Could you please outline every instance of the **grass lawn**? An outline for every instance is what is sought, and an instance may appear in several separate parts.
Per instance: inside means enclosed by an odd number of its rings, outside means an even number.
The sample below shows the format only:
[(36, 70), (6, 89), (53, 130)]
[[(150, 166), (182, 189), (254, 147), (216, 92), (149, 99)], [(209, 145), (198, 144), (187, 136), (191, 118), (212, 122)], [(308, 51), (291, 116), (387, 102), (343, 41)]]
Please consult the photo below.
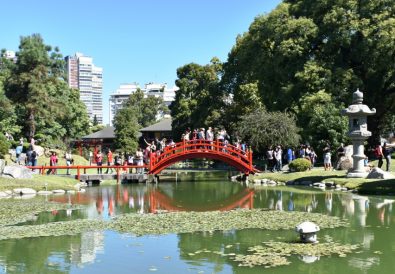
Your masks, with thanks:
[(16, 188), (31, 188), (37, 190), (37, 191), (42, 190), (49, 190), (49, 191), (57, 189), (72, 190), (76, 189), (73, 187), (79, 182), (74, 179), (66, 177), (34, 175), (32, 179), (16, 179), (0, 178), (0, 191), (9, 190)]
[(375, 179), (353, 178), (346, 178), (346, 171), (326, 171), (322, 168), (315, 168), (311, 170), (303, 172), (281, 172), (273, 173), (269, 172), (265, 173), (260, 173), (250, 177), (251, 180), (258, 179), (264, 179), (264, 178), (282, 182), (293, 181), (309, 181), (313, 183), (316, 182), (334, 182), (350, 189), (354, 189), (359, 192), (357, 193), (366, 194), (395, 195), (395, 179), (381, 180)]

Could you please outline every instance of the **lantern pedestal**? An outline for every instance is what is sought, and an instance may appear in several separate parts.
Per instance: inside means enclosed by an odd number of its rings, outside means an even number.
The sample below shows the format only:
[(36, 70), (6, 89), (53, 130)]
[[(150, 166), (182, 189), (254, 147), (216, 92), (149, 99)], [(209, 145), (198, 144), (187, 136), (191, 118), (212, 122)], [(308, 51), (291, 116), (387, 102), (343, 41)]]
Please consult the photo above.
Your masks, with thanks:
[(370, 108), (366, 105), (362, 104), (363, 100), (363, 93), (358, 90), (353, 93), (353, 101), (351, 105), (347, 108), (342, 110), (342, 115), (349, 116), (349, 132), (348, 134), (352, 142), (353, 146), (353, 165), (352, 169), (348, 172), (347, 177), (354, 178), (364, 178), (369, 174), (366, 170), (364, 165), (364, 161), (366, 157), (364, 153), (364, 142), (371, 136), (371, 132), (367, 130), (367, 115), (373, 115), (377, 112), (374, 108), (370, 110)]

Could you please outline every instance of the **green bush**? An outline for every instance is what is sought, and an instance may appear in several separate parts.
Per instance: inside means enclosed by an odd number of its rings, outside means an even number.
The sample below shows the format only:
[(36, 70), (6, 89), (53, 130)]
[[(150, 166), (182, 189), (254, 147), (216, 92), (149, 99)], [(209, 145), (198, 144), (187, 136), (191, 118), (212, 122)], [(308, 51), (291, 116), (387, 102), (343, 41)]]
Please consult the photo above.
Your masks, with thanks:
[(311, 162), (308, 160), (304, 158), (300, 158), (293, 160), (289, 165), (289, 167), (290, 171), (294, 171), (299, 172), (305, 171), (311, 168)]
[(5, 155), (8, 154), (8, 151), (10, 147), (10, 144), (4, 135), (0, 133), (0, 159), (4, 159)]

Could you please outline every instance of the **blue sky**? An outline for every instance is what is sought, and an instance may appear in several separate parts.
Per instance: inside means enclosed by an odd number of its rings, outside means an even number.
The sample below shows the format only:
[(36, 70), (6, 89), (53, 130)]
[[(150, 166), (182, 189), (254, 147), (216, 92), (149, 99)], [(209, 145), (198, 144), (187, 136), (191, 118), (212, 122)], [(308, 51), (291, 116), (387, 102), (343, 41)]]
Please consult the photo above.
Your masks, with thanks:
[(121, 83), (137, 82), (142, 86), (148, 82), (165, 82), (172, 87), (176, 78), (176, 68), (191, 62), (206, 65), (214, 55), (224, 62), (235, 41), (236, 36), (248, 30), (249, 25), (257, 15), (268, 13), (279, 4), (281, 0), (85, 0), (36, 0), (16, 0), (14, 1), (2, 1), (0, 17), (0, 47), (17, 51), (20, 37), (40, 32), (46, 44), (59, 47), (64, 56), (80, 52), (94, 58), (94, 64), (103, 68), (103, 93), (104, 121), (108, 124), (108, 102), (109, 94), (116, 90)]

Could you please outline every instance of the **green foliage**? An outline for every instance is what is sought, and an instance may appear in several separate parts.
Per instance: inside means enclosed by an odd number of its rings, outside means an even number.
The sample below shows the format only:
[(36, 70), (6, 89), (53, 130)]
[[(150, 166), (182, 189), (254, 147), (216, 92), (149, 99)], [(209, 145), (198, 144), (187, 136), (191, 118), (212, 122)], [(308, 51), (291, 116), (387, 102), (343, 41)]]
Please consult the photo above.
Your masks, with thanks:
[[(395, 65), (393, 61), (395, 53), (395, 2), (391, 0), (352, 1), (330, 1), (286, 0), (267, 15), (258, 16), (250, 26), (249, 31), (238, 38), (224, 66), (223, 86), (229, 94), (236, 94), (242, 85), (256, 83), (263, 103), (268, 110), (284, 110), (299, 103), (299, 99), (306, 94), (315, 94), (321, 91), (331, 95), (333, 105), (339, 108), (341, 104), (351, 103), (351, 93), (358, 88), (364, 92), (365, 103), (377, 109), (377, 114), (368, 119), (368, 126), (376, 139), (380, 134), (391, 130), (385, 125), (394, 118), (395, 107)], [(327, 112), (334, 113), (334, 108), (330, 106)], [(304, 112), (297, 115), (302, 121)], [(322, 128), (313, 129), (319, 132)], [(327, 129), (333, 125), (326, 125)]]
[(116, 139), (116, 144), (117, 148), (130, 152), (136, 151), (138, 144), (139, 129), (150, 125), (156, 122), (156, 116), (160, 113), (164, 114), (168, 113), (168, 108), (164, 103), (162, 98), (158, 98), (153, 96), (149, 96), (145, 98), (144, 94), (141, 90), (137, 90), (135, 93), (131, 94), (128, 100), (120, 111), (118, 111), (114, 119), (114, 123)]
[(305, 94), (299, 101), (299, 106), (294, 108), (299, 118), (298, 122), (300, 127), (303, 128), (302, 134), (303, 140), (311, 145), (318, 151), (322, 151), (325, 146), (329, 144), (334, 148), (339, 147), (341, 143), (347, 143), (348, 121), (347, 117), (341, 115), (340, 111), (345, 107), (341, 104), (336, 105), (331, 95), (321, 90), (313, 94)]
[(10, 147), (10, 144), (6, 138), (1, 132), (0, 134), (0, 159), (4, 159), (6, 154), (8, 154), (8, 151)]
[(298, 158), (289, 163), (289, 169), (292, 171), (297, 172), (301, 172), (309, 170), (311, 167), (311, 161), (307, 160), (309, 159), (302, 158)]
[(138, 124), (142, 127), (146, 127), (156, 122), (156, 118), (159, 113), (164, 114), (168, 114), (169, 111), (167, 107), (164, 103), (162, 98), (151, 96), (145, 97), (144, 93), (139, 89), (137, 91), (131, 94), (129, 98), (124, 107), (132, 109), (137, 119)]
[(262, 151), (267, 147), (278, 144), (285, 146), (295, 146), (299, 144), (300, 138), (299, 133), (298, 135), (299, 130), (296, 125), (295, 117), (288, 113), (276, 112), (268, 112), (263, 109), (258, 109), (249, 114), (242, 116), (237, 128), (238, 133), (241, 138), (245, 140), (255, 148), (255, 150)]
[(220, 76), (222, 73), (222, 65), (217, 58), (213, 58), (210, 64), (203, 66), (193, 63), (191, 63), (177, 69), (177, 76), (176, 85), (180, 88), (176, 93), (175, 101), (170, 105), (171, 115), (173, 119), (172, 124), (173, 134), (176, 139), (180, 138), (186, 128), (190, 128), (223, 126), (226, 120), (223, 120), (224, 97), (219, 87)]
[(135, 109), (129, 107), (125, 107), (118, 111), (114, 119), (114, 123), (116, 140), (116, 144), (117, 148), (121, 149), (128, 152), (135, 152), (138, 146), (138, 135), (140, 126), (139, 126)]
[(53, 51), (50, 46), (46, 45), (39, 34), (34, 34), (30, 36), (21, 37), (17, 60), (15, 64), (2, 58), (0, 69), (0, 103), (2, 107), (0, 113), (0, 129), (16, 135), (21, 130), (24, 137), (40, 139), (40, 144), (57, 146), (72, 139), (84, 135), (88, 132), (89, 122), (85, 105), (79, 100), (79, 92), (68, 87), (65, 78), (65, 71), (64, 60), (57, 47)]

